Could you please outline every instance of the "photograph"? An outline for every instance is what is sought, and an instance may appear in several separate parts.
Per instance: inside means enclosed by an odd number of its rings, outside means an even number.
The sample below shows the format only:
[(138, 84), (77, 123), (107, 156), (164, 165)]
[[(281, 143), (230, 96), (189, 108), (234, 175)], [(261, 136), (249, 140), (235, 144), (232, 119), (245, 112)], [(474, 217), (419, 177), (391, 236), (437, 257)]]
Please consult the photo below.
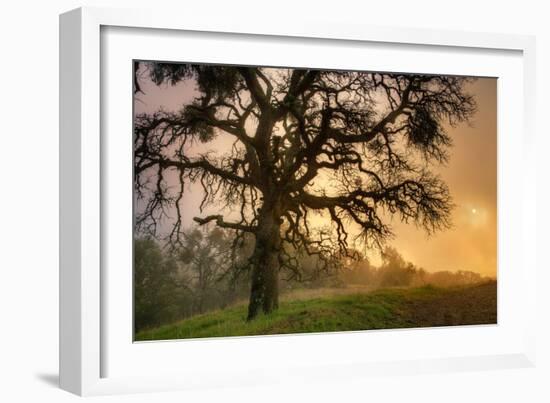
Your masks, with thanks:
[(339, 70), (297, 67), (228, 65), (134, 59), (127, 73), (133, 84), (133, 128), (132, 150), (133, 188), (133, 306), (134, 342), (143, 341), (355, 331), (497, 324), (497, 78), (402, 72)]

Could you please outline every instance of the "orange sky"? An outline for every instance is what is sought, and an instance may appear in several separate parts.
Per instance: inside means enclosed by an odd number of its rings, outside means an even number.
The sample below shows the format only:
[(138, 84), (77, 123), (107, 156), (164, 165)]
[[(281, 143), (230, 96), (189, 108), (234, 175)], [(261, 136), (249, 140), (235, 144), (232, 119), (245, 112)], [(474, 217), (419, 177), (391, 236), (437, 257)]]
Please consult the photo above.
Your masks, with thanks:
[(449, 186), (456, 207), (452, 215), (453, 228), (435, 234), (428, 238), (424, 233), (409, 225), (395, 223), (396, 238), (392, 243), (407, 259), (429, 270), (470, 270), (496, 277), (497, 237), (497, 112), (496, 90), (497, 80), (492, 78), (480, 78), (469, 87), (470, 92), (475, 95), (478, 107), (478, 111), (474, 117), (470, 126), (463, 124), (456, 128), (447, 129), (454, 142), (449, 163), (446, 167), (437, 167), (434, 171), (438, 172)]
[[(439, 232), (428, 237), (425, 232), (411, 225), (401, 224), (397, 218), (391, 222), (396, 237), (389, 241), (408, 260), (429, 271), (446, 270), (471, 270), (485, 275), (496, 276), (497, 267), (496, 210), (497, 191), (496, 186), (497, 171), (496, 88), (497, 80), (493, 78), (480, 78), (468, 86), (468, 91), (476, 97), (478, 109), (470, 125), (462, 124), (455, 128), (448, 128), (448, 132), (453, 139), (454, 145), (450, 151), (451, 157), (446, 167), (433, 167), (434, 172), (439, 173), (448, 185), (456, 207), (453, 212), (452, 218), (453, 228)], [(182, 82), (175, 86), (163, 85), (159, 87), (143, 79), (142, 89), (146, 93), (136, 96), (135, 113), (156, 111), (161, 107), (165, 110), (177, 110), (193, 96), (194, 83), (190, 82)], [(190, 225), (194, 216), (200, 215), (198, 209), (202, 193), (198, 187), (188, 188), (189, 192), (184, 195), (185, 211), (184, 224)], [(215, 150), (229, 146), (233, 140), (230, 136), (223, 136), (203, 148)], [(379, 261), (378, 256), (374, 254), (370, 257), (376, 265)]]

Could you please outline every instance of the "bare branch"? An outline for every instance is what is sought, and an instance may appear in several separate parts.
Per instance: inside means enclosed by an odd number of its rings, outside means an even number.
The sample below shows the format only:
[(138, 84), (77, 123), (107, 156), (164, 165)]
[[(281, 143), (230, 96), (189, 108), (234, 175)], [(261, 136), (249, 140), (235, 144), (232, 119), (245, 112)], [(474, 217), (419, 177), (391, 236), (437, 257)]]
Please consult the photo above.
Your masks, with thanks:
[(201, 225), (207, 224), (208, 222), (215, 221), (217, 225), (222, 228), (232, 229), (247, 232), (253, 233), (256, 231), (256, 227), (252, 226), (244, 225), (238, 223), (228, 222), (224, 221), (223, 215), (211, 215), (203, 218), (197, 217), (192, 218), (194, 221)]

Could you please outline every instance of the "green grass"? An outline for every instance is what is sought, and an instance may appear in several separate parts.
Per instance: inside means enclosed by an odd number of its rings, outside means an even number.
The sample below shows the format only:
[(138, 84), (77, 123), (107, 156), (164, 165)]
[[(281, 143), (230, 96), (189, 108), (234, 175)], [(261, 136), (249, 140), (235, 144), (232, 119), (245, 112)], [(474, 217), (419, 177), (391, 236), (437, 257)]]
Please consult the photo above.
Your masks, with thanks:
[(363, 293), (290, 301), (282, 301), (278, 310), (270, 315), (262, 315), (250, 322), (245, 321), (247, 309), (245, 304), (193, 317), (171, 324), (139, 332), (136, 336), (136, 341), (254, 335), (321, 332), (436, 326), (481, 324), (496, 323), (496, 282), (492, 282), (481, 285), (443, 289), (430, 286), (408, 289), (386, 289)]

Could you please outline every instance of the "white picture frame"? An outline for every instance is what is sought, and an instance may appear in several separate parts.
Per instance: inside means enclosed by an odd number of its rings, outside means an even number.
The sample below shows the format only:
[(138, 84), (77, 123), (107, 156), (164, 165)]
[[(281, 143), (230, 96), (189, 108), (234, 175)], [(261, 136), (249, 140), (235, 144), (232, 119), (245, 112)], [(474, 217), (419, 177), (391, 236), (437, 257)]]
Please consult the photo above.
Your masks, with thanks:
[[(503, 191), (508, 180), (520, 181), (523, 189), (534, 187), (535, 176), (533, 111), (535, 86), (534, 38), (527, 36), (374, 27), (304, 20), (300, 25), (289, 22), (239, 21), (197, 17), (183, 20), (176, 14), (146, 10), (123, 10), (96, 8), (80, 8), (60, 16), (60, 384), (62, 388), (80, 395), (91, 395), (223, 386), (241, 386), (275, 382), (293, 382), (298, 379), (330, 380), (384, 373), (393, 374), (527, 367), (535, 364), (535, 318), (512, 312), (503, 297), (514, 295), (522, 298), (523, 312), (535, 312), (535, 199), (531, 192), (517, 192), (516, 197)], [(111, 57), (116, 67), (116, 55), (102, 48), (116, 49), (122, 55), (122, 42), (116, 42), (116, 29), (124, 36), (155, 34), (155, 41), (180, 41), (179, 34), (192, 33), (196, 37), (214, 35), (213, 40), (252, 40), (257, 44), (287, 44), (307, 50), (319, 43), (332, 48), (371, 46), (404, 48), (430, 58), (430, 49), (456, 57), (462, 50), (480, 58), (511, 54), (507, 82), (516, 94), (513, 107), (521, 106), (521, 111), (512, 123), (518, 129), (503, 137), (508, 127), (499, 127), (499, 202), (505, 200), (502, 211), (516, 211), (505, 219), (499, 211), (499, 257), (520, 267), (501, 282), (502, 271), (499, 266), (499, 314), (510, 312), (510, 319), (496, 327), (481, 329), (450, 328), (433, 331), (348, 332), (320, 338), (314, 335), (256, 337), (163, 343), (148, 343), (137, 348), (127, 336), (131, 329), (118, 329), (110, 318), (128, 312), (127, 305), (116, 301), (123, 309), (115, 309), (105, 279), (125, 288), (122, 299), (127, 304), (132, 285), (123, 278), (112, 278), (105, 271), (113, 257), (106, 239), (105, 228), (118, 234), (131, 231), (122, 219), (110, 213), (107, 223), (105, 213), (117, 197), (107, 178), (117, 178), (115, 171), (127, 169), (111, 163), (109, 155), (124, 145), (110, 142), (111, 123), (106, 122), (108, 113), (104, 108), (116, 100), (130, 82), (123, 84), (112, 98), (105, 80), (111, 70), (102, 58)], [(360, 356), (346, 358), (346, 352), (329, 354), (322, 360), (315, 359), (315, 349), (324, 344), (332, 352), (338, 345), (353, 345), (368, 339), (382, 346), (388, 338), (399, 341), (405, 338), (421, 349), (415, 356), (397, 348), (392, 357)], [(157, 360), (166, 364), (167, 370), (159, 374), (132, 372), (132, 354), (139, 354), (139, 360)], [(457, 66), (444, 72), (483, 75), (483, 58), (477, 66)], [(514, 172), (501, 166), (513, 150), (519, 151), (521, 167)], [(445, 353), (445, 341), (463, 340), (463, 347)], [(190, 360), (169, 362), (168, 357), (184, 350)], [(264, 53), (254, 52), (254, 58), (240, 61), (262, 64)], [(131, 363), (113, 370), (106, 363), (119, 360)], [(263, 355), (271, 357), (265, 368), (253, 358)], [(298, 352), (285, 360), (281, 356), (282, 347)], [(123, 57), (145, 58), (128, 48)], [(209, 351), (206, 362), (199, 366), (197, 357)], [(499, 114), (513, 106), (503, 104), (499, 98)], [(475, 348), (470, 348), (475, 338), (487, 339)], [(115, 32), (114, 40), (105, 41), (105, 32)], [(222, 363), (251, 355), (229, 366)], [(185, 370), (194, 365), (200, 369), (191, 374)], [(329, 61), (325, 61), (322, 67), (335, 67)], [(486, 347), (493, 338), (495, 349)], [(440, 344), (439, 350), (428, 347)], [(130, 120), (129, 114), (120, 119)]]

